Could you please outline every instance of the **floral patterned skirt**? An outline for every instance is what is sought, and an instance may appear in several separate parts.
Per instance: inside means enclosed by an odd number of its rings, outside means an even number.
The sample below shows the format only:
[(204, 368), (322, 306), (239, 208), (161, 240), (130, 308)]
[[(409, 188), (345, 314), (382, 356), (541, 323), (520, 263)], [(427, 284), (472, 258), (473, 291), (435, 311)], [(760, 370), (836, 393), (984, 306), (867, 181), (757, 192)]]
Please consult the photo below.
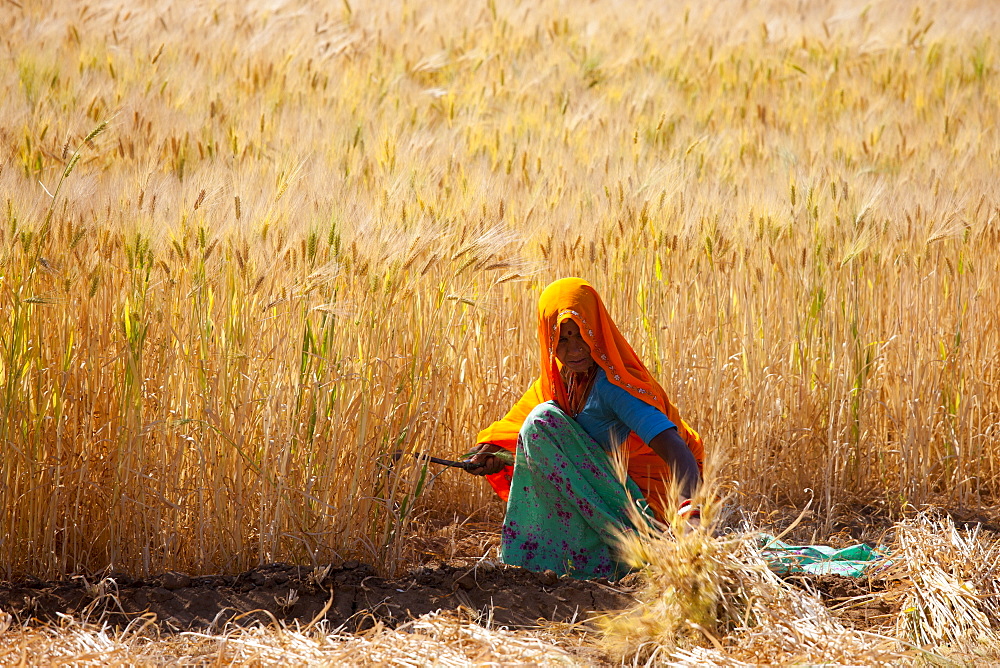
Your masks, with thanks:
[(554, 402), (546, 402), (537, 406), (526, 419), (519, 435), (512, 483), (502, 534), (502, 558), (505, 563), (536, 571), (550, 570), (579, 579), (605, 577), (614, 579), (629, 573), (630, 567), (619, 560), (617, 546), (622, 535), (635, 531), (634, 518), (639, 521), (653, 517), (636, 483), (626, 476), (624, 484), (615, 473), (609, 454)]

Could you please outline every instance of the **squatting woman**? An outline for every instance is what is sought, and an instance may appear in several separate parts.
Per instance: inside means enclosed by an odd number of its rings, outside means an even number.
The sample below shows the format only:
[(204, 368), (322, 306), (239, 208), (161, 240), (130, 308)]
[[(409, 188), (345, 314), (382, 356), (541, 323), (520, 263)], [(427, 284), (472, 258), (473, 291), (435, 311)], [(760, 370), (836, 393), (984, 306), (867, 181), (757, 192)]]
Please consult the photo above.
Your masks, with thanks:
[[(502, 533), (503, 562), (537, 571), (549, 569), (578, 578), (618, 577), (629, 569), (617, 559), (617, 538), (644, 517), (663, 519), (672, 479), (678, 484), (683, 512), (692, 512), (688, 501), (699, 483), (704, 450), (699, 435), (681, 419), (676, 408), (622, 336), (593, 287), (581, 278), (564, 278), (549, 285), (540, 296), (538, 312), (541, 375), (506, 415), (478, 434), (471, 473), (484, 476), (508, 504)], [(611, 455), (616, 449), (623, 455), (628, 473), (623, 482), (615, 473)], [(503, 450), (514, 452), (514, 466), (507, 466), (497, 453)]]

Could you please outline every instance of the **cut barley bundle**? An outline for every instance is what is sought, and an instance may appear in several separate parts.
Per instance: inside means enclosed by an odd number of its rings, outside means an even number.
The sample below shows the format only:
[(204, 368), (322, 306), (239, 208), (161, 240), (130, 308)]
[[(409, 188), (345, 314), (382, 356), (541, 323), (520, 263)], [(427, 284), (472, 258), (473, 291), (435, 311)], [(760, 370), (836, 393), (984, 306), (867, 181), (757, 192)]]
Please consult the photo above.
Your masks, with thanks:
[(925, 511), (915, 518), (896, 525), (895, 548), (891, 558), (893, 566), (885, 573), (885, 577), (899, 579), (907, 583), (906, 598), (896, 623), (896, 636), (915, 645), (936, 647), (949, 654), (974, 656), (984, 660), (984, 652), (995, 656), (1000, 647), (1000, 577), (996, 565), (1000, 559), (1000, 543), (981, 534), (978, 527), (967, 531), (959, 531), (950, 517), (936, 511)]
[(959, 531), (947, 516), (930, 510), (911, 520), (898, 523), (888, 565), (880, 568), (877, 577), (900, 584), (873, 596), (905, 599), (893, 631), (878, 634), (847, 627), (813, 595), (791, 586), (773, 574), (762, 557), (759, 535), (753, 531), (714, 537), (700, 530), (672, 536), (648, 536), (628, 542), (633, 558), (644, 564), (645, 585), (637, 608), (603, 620), (604, 644), (613, 655), (628, 663), (655, 665), (711, 665), (728, 666), (799, 662), (856, 665), (896, 665), (900, 662), (926, 661), (993, 662), (1000, 656), (1000, 583), (995, 570), (1000, 548), (995, 539), (982, 536), (978, 529)]
[(820, 663), (880, 665), (895, 665), (905, 656), (890, 638), (878, 639), (845, 626), (815, 596), (788, 584), (773, 573), (762, 556), (759, 535), (756, 531), (735, 532), (716, 537), (710, 528), (714, 508), (703, 509), (704, 528), (686, 530), (681, 521), (674, 521), (671, 531), (630, 537), (623, 541), (626, 556), (642, 567), (643, 587), (636, 608), (600, 620), (604, 645), (615, 659), (631, 665), (758, 665), (762, 663)]

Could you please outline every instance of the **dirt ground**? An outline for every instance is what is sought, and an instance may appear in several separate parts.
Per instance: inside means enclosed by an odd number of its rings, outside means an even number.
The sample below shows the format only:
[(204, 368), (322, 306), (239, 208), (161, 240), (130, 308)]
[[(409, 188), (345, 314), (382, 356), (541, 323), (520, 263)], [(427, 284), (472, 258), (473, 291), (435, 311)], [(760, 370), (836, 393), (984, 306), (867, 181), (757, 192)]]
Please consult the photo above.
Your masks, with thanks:
[(633, 600), (628, 585), (556, 577), (554, 573), (533, 573), (484, 561), (473, 568), (444, 565), (419, 569), (395, 579), (378, 578), (369, 565), (349, 561), (341, 565), (316, 568), (274, 563), (233, 576), (192, 577), (172, 572), (136, 581), (117, 573), (98, 583), (81, 578), (51, 582), (32, 579), (0, 585), (0, 608), (22, 620), (33, 618), (55, 622), (59, 613), (93, 619), (103, 613), (111, 624), (123, 626), (150, 612), (163, 630), (216, 629), (229, 622), (248, 624), (278, 620), (303, 626), (322, 619), (351, 631), (363, 630), (379, 622), (391, 628), (431, 611), (464, 608), (507, 627), (531, 627), (541, 620), (572, 622), (587, 619), (596, 612), (626, 608)]
[[(429, 612), (461, 609), (497, 624), (513, 628), (530, 628), (548, 622), (580, 622), (602, 613), (632, 606), (642, 579), (635, 575), (618, 582), (575, 580), (550, 573), (533, 573), (500, 564), (495, 557), (499, 526), (485, 525), (450, 525), (414, 538), (411, 562), (423, 565), (395, 579), (377, 576), (372, 566), (354, 561), (317, 567), (280, 563), (266, 565), (235, 575), (189, 576), (175, 571), (137, 580), (118, 572), (99, 577), (46, 581), (28, 577), (12, 582), (0, 582), (0, 608), (20, 621), (56, 622), (61, 614), (92, 621), (100, 619), (114, 626), (153, 622), (163, 631), (218, 630), (228, 623), (244, 625), (277, 621), (302, 626), (325, 619), (332, 625), (354, 633), (379, 623), (392, 628)], [(852, 626), (868, 630), (889, 624), (900, 608), (891, 595), (893, 583), (875, 579), (798, 575), (786, 576), (788, 583), (818, 594), (832, 611)], [(783, 540), (843, 546), (857, 541), (886, 544), (893, 520), (877, 509), (863, 508), (832, 526), (822, 517), (806, 513)], [(788, 512), (756, 517), (760, 529), (775, 532), (795, 520)], [(971, 516), (958, 522), (982, 524), (985, 531), (997, 529), (985, 517)]]
[[(632, 605), (639, 578), (628, 578), (623, 582), (581, 581), (484, 562), (472, 569), (447, 565), (423, 568), (394, 579), (378, 578), (370, 566), (353, 561), (336, 566), (316, 568), (274, 563), (233, 576), (192, 577), (172, 572), (136, 581), (117, 573), (100, 582), (81, 578), (47, 582), (35, 579), (0, 584), (0, 608), (20, 620), (58, 621), (59, 613), (92, 620), (102, 617), (113, 626), (123, 627), (137, 619), (154, 621), (163, 631), (217, 630), (229, 622), (244, 625), (278, 621), (303, 626), (325, 618), (334, 628), (343, 625), (347, 631), (361, 631), (379, 622), (391, 628), (432, 611), (465, 609), (506, 627), (529, 628), (544, 622), (579, 622), (602, 612), (622, 609)], [(864, 630), (880, 626), (897, 611), (882, 598), (871, 595), (883, 591), (889, 583), (830, 575), (814, 576), (794, 575), (786, 579), (794, 585), (819, 594), (844, 620)]]

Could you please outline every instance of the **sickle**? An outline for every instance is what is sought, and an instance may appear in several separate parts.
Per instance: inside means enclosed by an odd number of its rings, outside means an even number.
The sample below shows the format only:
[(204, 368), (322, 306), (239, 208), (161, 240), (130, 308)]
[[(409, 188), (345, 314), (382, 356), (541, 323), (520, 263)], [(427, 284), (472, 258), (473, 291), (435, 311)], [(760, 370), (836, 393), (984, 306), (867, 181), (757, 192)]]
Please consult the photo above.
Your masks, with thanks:
[(409, 453), (398, 451), (391, 455), (394, 464), (400, 460), (403, 456), (410, 455), (420, 460), (452, 467), (460, 468), (466, 470), (479, 467), (472, 464), (470, 460), (457, 461), (445, 459), (419, 453)]

